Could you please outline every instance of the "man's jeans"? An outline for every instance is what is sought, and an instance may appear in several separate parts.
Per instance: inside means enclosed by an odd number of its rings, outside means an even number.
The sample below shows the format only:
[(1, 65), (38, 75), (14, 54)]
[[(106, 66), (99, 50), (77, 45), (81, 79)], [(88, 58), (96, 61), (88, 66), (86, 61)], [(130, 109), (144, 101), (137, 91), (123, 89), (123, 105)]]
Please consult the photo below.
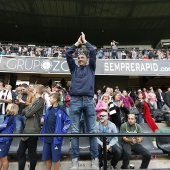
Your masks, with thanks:
[(122, 145), (123, 149), (123, 162), (122, 169), (128, 169), (129, 161), (131, 157), (132, 153), (133, 150), (135, 153), (143, 156), (142, 161), (142, 165), (141, 163), (140, 169), (147, 169), (148, 166), (151, 158), (151, 156), (150, 152), (146, 149), (140, 144), (136, 143), (138, 144), (131, 145), (127, 143), (126, 143)]
[[(96, 133), (96, 115), (94, 107), (94, 102), (92, 97), (84, 96), (71, 96), (70, 107), (71, 128), (71, 132), (74, 133), (80, 133), (80, 121), (82, 113), (82, 111), (84, 115), (84, 119), (86, 126), (87, 133)], [(79, 138), (77, 137), (72, 137), (71, 141), (72, 153), (72, 158), (79, 158)], [(98, 157), (98, 149), (97, 138), (95, 137), (91, 137), (89, 138), (90, 144), (91, 155), (92, 159)]]
[(24, 115), (20, 113), (19, 112), (16, 116), (16, 133), (23, 133), (23, 127), (24, 129), (26, 119)]

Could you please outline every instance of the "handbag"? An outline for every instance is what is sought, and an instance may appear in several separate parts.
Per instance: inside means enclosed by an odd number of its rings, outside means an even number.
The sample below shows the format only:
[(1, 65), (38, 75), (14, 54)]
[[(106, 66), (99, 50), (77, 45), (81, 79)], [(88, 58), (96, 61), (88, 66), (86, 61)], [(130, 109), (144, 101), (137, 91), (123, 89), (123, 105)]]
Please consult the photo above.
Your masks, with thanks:
[(127, 109), (129, 110), (129, 114), (135, 114), (135, 115), (139, 114), (139, 110), (135, 107), (131, 107), (133, 108)]

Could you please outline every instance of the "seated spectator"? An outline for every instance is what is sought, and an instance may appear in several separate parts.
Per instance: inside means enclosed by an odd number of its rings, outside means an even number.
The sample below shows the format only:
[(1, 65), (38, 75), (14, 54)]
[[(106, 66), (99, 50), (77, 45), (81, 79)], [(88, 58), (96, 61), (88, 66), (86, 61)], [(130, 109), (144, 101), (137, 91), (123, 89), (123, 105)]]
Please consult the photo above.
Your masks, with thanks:
[[(123, 156), (123, 160), (121, 168), (124, 169), (128, 169), (129, 162), (133, 151), (138, 154), (141, 154), (143, 156), (142, 161), (140, 168), (141, 169), (147, 169), (148, 166), (151, 158), (151, 153), (139, 143), (143, 142), (142, 141), (142, 137), (128, 137), (124, 136), (122, 139)], [(128, 117), (128, 121), (121, 125), (120, 132), (123, 133), (142, 133), (142, 129), (140, 125), (136, 123), (136, 119), (134, 114), (129, 114)]]
[[(97, 140), (97, 141), (99, 145), (99, 167), (101, 168), (103, 165), (103, 157), (102, 153), (103, 147), (106, 147), (107, 152), (112, 154), (113, 155), (111, 160), (111, 164), (114, 170), (121, 156), (121, 150), (118, 143), (118, 137), (107, 137), (106, 140), (106, 146), (103, 146), (103, 139), (98, 137)], [(97, 124), (97, 132), (100, 133), (109, 133), (114, 134), (112, 133), (117, 133), (117, 130), (115, 124), (109, 121), (108, 118), (108, 113), (106, 111), (102, 111), (100, 115), (100, 120)]]
[(108, 108), (108, 104), (110, 100), (110, 95), (106, 93), (102, 96), (101, 100), (99, 100), (97, 104), (95, 109), (97, 113), (97, 120), (100, 120), (100, 115), (102, 111), (106, 111), (107, 113)]
[(165, 113), (170, 114), (170, 107), (169, 107), (165, 104), (164, 104), (161, 110), (164, 114)]

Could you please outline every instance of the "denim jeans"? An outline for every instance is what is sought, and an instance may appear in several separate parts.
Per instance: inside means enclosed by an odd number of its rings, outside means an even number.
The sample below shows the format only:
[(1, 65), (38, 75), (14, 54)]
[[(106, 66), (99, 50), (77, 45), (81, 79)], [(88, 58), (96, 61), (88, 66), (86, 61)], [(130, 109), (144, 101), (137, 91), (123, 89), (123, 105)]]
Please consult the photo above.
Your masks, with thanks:
[(122, 145), (123, 149), (123, 162), (122, 169), (128, 169), (129, 162), (132, 154), (132, 150), (133, 151), (137, 154), (139, 154), (143, 156), (142, 161), (140, 168), (141, 169), (147, 169), (148, 166), (151, 158), (151, 155), (149, 151), (140, 144), (136, 143), (138, 144), (131, 145), (127, 143), (126, 143)]
[(1, 114), (0, 117), (0, 123), (3, 123), (4, 122), (5, 114)]
[(70, 116), (70, 108), (68, 107), (66, 107), (65, 110), (68, 116)]
[(16, 115), (16, 133), (22, 133), (23, 131), (26, 119), (26, 118), (23, 114), (19, 113)]
[[(87, 133), (96, 133), (96, 115), (94, 106), (94, 102), (92, 97), (84, 96), (71, 96), (70, 106), (70, 110), (71, 128), (71, 132), (74, 133), (80, 133), (80, 122), (82, 113), (83, 111), (84, 119), (86, 126)], [(79, 138), (77, 137), (72, 137), (71, 139), (72, 157), (73, 158), (79, 158)], [(97, 157), (98, 157), (98, 149), (97, 138), (95, 137), (90, 137), (89, 140), (90, 143), (91, 157), (93, 159)]]

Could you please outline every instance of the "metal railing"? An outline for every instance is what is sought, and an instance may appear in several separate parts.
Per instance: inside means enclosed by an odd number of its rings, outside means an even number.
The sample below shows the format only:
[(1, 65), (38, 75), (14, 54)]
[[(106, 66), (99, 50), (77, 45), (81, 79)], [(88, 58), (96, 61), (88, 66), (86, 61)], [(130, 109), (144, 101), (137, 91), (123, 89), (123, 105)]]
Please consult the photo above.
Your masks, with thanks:
[[(106, 138), (109, 137), (125, 137), (123, 136), (129, 137), (133, 136), (134, 137), (165, 137), (170, 136), (170, 133), (117, 133), (113, 134), (107, 133), (98, 133), (88, 134), (83, 133), (83, 134), (68, 133), (66, 134), (0, 134), (0, 137), (36, 137), (34, 136), (39, 137), (102, 137), (103, 139), (103, 146), (106, 146)], [(104, 166), (104, 170), (107, 170), (107, 154), (106, 147), (103, 147), (103, 156)]]

